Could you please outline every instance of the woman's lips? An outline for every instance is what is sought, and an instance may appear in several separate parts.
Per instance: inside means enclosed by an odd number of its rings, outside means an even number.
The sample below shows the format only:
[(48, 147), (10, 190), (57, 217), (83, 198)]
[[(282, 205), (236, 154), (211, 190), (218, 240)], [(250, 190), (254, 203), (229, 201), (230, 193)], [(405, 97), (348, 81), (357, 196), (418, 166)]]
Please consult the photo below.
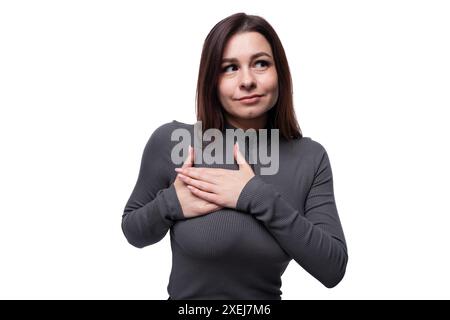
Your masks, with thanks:
[(240, 99), (239, 101), (243, 104), (249, 105), (254, 104), (259, 102), (261, 98), (261, 96), (255, 96), (250, 98)]

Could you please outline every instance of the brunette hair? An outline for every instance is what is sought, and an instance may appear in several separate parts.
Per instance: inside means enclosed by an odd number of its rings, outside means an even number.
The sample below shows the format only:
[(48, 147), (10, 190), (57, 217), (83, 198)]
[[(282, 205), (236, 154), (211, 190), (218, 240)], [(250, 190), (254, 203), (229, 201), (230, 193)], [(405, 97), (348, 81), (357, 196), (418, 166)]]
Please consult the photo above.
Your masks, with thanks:
[(292, 80), (287, 59), (281, 41), (272, 26), (262, 17), (240, 13), (236, 13), (218, 22), (211, 30), (205, 39), (202, 51), (197, 84), (196, 103), (197, 121), (202, 121), (203, 130), (214, 128), (224, 131), (225, 121), (223, 108), (217, 95), (218, 85), (218, 80), (221, 70), (221, 63), (225, 46), (230, 37), (238, 33), (251, 32), (257, 32), (264, 36), (271, 46), (274, 61), (278, 76), (279, 97), (276, 103), (268, 112), (269, 127), (280, 130), (280, 136), (286, 139), (296, 139), (302, 138), (302, 132), (296, 119), (292, 94)]

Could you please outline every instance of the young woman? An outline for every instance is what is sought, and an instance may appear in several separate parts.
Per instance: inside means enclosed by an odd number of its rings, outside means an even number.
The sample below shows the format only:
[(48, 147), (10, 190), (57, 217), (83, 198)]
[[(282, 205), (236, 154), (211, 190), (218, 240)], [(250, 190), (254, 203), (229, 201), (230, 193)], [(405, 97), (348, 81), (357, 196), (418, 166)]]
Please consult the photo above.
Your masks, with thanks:
[[(329, 289), (336, 286), (344, 276), (348, 259), (346, 243), (334, 199), (332, 171), (327, 153), (323, 146), (310, 138), (303, 137), (294, 113), (290, 71), (283, 47), (276, 33), (267, 21), (260, 17), (237, 13), (222, 20), (210, 31), (204, 43), (197, 86), (197, 119), (201, 126), (172, 121), (161, 126), (153, 133), (145, 147), (137, 183), (126, 205), (122, 219), (122, 229), (129, 243), (140, 248), (156, 243), (170, 230), (172, 254), (172, 269), (168, 287), (169, 299), (281, 299), (281, 276), (292, 259)], [(223, 161), (204, 161), (212, 138), (204, 139), (203, 131), (217, 128), (223, 137), (214, 136), (215, 154), (210, 156)], [(184, 144), (183, 163), (174, 161), (179, 141), (173, 140), (176, 130), (188, 133), (188, 143)], [(253, 145), (237, 138), (243, 132), (254, 133)], [(268, 158), (263, 156), (263, 150), (270, 150), (270, 158), (277, 164), (267, 171)], [(242, 142), (235, 144), (236, 138)]]

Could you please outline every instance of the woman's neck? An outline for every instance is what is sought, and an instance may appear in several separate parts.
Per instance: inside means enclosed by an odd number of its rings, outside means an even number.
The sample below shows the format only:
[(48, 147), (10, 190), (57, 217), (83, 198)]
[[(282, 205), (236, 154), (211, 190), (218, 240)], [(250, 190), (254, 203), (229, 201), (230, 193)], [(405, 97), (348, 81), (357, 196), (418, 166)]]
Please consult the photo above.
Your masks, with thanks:
[(243, 129), (244, 131), (251, 128), (257, 130), (266, 128), (268, 118), (266, 114), (265, 114), (260, 117), (251, 119), (237, 119), (227, 115), (225, 116), (226, 122), (233, 127)]

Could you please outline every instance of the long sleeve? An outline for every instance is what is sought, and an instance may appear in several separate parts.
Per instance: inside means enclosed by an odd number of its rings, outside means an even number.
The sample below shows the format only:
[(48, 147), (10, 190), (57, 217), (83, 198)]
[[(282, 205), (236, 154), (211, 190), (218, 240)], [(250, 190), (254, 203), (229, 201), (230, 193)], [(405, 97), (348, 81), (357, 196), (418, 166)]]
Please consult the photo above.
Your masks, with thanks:
[(239, 197), (237, 204), (237, 209), (251, 214), (257, 219), (263, 222), (282, 248), (302, 267), (325, 286), (331, 288), (337, 285), (344, 276), (348, 259), (346, 243), (337, 210), (334, 197), (332, 171), (327, 153), (323, 147), (317, 158), (317, 163), (313, 182), (305, 201), (304, 207), (298, 210), (290, 205), (271, 184), (264, 182), (260, 176), (255, 176), (246, 184)]
[(133, 191), (125, 207), (122, 217), (122, 230), (129, 243), (136, 247), (141, 248), (155, 243), (161, 240), (175, 221), (184, 218), (180, 204), (173, 184), (169, 185), (170, 181), (168, 163), (170, 163), (168, 148), (168, 133), (169, 125), (164, 125), (155, 130), (146, 145), (143, 154), (139, 173), (137, 181)]

